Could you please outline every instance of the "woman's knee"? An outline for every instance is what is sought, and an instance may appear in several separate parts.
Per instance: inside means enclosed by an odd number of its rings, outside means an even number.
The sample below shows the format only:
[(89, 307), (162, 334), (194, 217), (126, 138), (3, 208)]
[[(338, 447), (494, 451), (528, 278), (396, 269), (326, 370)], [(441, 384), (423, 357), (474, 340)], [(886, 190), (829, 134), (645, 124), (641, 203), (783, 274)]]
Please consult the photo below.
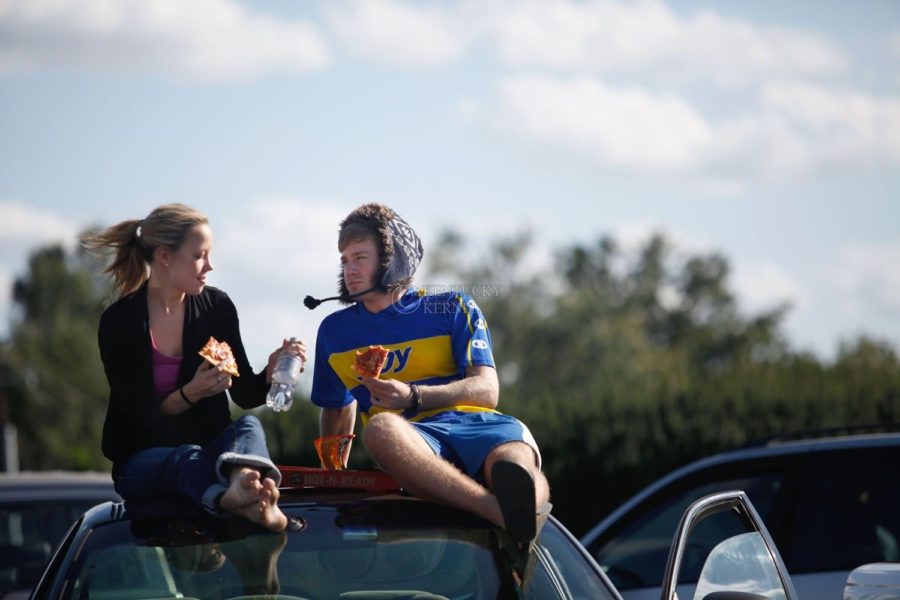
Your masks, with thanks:
[(205, 458), (208, 460), (205, 450), (200, 445), (186, 444), (174, 448), (168, 458), (167, 463), (177, 467), (196, 462)]
[(261, 421), (254, 415), (247, 414), (240, 417), (233, 422), (235, 427), (242, 429), (257, 429), (262, 430), (263, 428)]

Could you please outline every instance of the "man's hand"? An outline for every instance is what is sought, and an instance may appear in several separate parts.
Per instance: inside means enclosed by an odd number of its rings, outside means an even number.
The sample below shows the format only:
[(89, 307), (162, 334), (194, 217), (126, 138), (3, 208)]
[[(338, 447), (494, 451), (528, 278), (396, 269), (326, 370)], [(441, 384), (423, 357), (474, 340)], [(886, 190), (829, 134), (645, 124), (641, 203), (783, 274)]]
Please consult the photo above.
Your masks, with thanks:
[[(499, 383), (495, 368), (486, 366), (467, 367), (465, 378), (440, 385), (418, 385), (423, 405), (419, 410), (432, 410), (459, 405), (477, 406), (496, 410), (499, 394)], [(410, 385), (399, 380), (391, 379), (363, 378), (361, 382), (370, 392), (372, 405), (380, 408), (407, 410), (413, 407), (413, 397)]]
[(362, 378), (362, 384), (369, 390), (371, 397), (371, 401), (374, 406), (387, 409), (398, 409), (405, 410), (411, 408), (412, 404), (412, 391), (410, 385), (404, 382), (395, 379), (385, 380), (374, 378)]

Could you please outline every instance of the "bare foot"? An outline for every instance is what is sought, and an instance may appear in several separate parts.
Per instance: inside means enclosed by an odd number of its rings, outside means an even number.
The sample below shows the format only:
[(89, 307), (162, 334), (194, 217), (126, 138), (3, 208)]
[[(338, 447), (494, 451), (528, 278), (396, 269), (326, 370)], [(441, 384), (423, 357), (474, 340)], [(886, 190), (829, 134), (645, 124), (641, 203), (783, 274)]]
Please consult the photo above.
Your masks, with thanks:
[(282, 531), (287, 527), (288, 519), (277, 505), (277, 503), (280, 497), (280, 493), (273, 479), (265, 477), (262, 484), (264, 489), (263, 494), (268, 496), (264, 503), (261, 525), (269, 529), (275, 531)]
[(264, 490), (259, 472), (249, 467), (242, 467), (232, 472), (230, 479), (230, 485), (219, 501), (220, 507), (227, 512), (233, 512), (240, 508), (260, 502)]
[(257, 500), (249, 504), (228, 511), (243, 517), (268, 529), (278, 532), (285, 530), (289, 521), (277, 505), (280, 494), (273, 480), (266, 477), (261, 484), (263, 488)]

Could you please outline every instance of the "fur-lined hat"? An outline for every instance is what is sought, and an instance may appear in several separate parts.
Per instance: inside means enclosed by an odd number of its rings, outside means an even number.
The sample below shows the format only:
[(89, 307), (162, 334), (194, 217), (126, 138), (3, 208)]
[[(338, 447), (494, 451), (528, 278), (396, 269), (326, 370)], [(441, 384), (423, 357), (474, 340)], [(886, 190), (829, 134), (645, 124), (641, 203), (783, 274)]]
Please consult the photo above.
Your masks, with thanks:
[[(339, 245), (341, 249), (348, 243), (371, 236), (375, 239), (380, 258), (380, 267), (375, 277), (375, 287), (381, 291), (391, 292), (411, 286), (413, 276), (424, 254), (421, 240), (411, 226), (391, 208), (377, 203), (370, 203), (359, 207), (348, 215), (340, 224)], [(341, 272), (338, 276), (338, 285), (342, 303), (348, 304), (352, 303)]]

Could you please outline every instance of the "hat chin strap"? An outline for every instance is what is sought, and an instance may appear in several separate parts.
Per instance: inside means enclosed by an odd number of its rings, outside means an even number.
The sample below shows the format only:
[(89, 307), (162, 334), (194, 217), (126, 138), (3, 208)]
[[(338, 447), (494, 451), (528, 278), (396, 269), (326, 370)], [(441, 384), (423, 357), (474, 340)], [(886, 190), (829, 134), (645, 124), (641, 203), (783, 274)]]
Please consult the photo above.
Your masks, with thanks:
[(308, 294), (304, 299), (303, 302), (306, 307), (311, 310), (316, 308), (322, 303), (328, 301), (337, 300), (348, 301), (358, 297), (380, 289), (381, 285), (375, 285), (370, 288), (354, 294), (340, 295), (321, 299), (317, 299)]

